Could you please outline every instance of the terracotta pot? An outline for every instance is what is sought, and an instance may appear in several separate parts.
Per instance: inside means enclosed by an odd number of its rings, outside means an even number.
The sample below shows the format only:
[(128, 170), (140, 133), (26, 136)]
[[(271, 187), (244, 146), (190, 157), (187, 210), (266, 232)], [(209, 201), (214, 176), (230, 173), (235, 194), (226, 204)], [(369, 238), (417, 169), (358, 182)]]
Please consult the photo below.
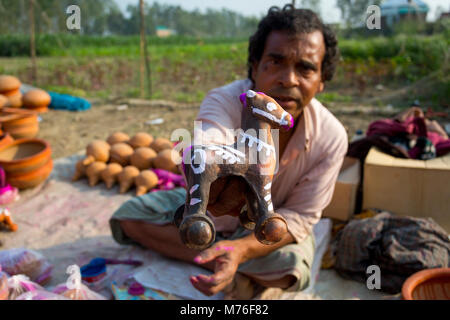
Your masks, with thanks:
[(11, 136), (16, 139), (27, 138), (34, 138), (39, 131), (38, 113), (28, 110), (22, 110), (16, 109), (4, 108), (0, 113), (0, 120), (2, 127), (4, 131), (10, 133)]
[(0, 148), (9, 144), (13, 142), (14, 140), (9, 133), (6, 132), (6, 133), (1, 132), (0, 141)]
[(39, 89), (33, 89), (24, 94), (23, 99), (22, 97), (23, 106), (24, 108), (31, 109), (36, 111), (41, 110), (45, 111), (50, 103), (51, 103), (51, 97), (46, 91)]
[(405, 281), (402, 287), (402, 296), (404, 300), (450, 300), (450, 268), (436, 268), (430, 269), (423, 270), (412, 275)]
[(6, 173), (8, 181), (13, 178), (17, 178), (24, 179), (24, 175), (30, 174), (41, 169), (42, 167), (46, 166), (51, 158), (51, 150), (50, 146), (46, 141), (38, 139), (20, 139), (0, 147), (0, 164), (4, 169)]
[(46, 180), (50, 175), (53, 168), (53, 162), (50, 158), (49, 161), (39, 168), (21, 175), (17, 175), (13, 177), (7, 176), (7, 180), (10, 185), (19, 189), (23, 189), (32, 188), (37, 186)]
[(0, 75), (0, 91), (1, 93), (8, 92), (12, 91), (17, 90), (21, 87), (21, 81), (16, 77), (8, 75)]
[(7, 126), (3, 129), (16, 139), (31, 138), (32, 138), (36, 137), (39, 131), (39, 127), (38, 124), (34, 124), (36, 125), (32, 125), (21, 127), (9, 127)]

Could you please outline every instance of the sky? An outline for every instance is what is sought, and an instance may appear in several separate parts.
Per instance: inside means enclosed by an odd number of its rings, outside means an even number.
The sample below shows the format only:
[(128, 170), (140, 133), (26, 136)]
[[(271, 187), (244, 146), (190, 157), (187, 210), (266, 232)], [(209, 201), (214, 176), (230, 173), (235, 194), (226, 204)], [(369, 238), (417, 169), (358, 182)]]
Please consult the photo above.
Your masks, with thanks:
[[(274, 5), (281, 6), (292, 1), (287, 0), (214, 0), (144, 0), (149, 4), (156, 2), (162, 4), (175, 5), (179, 5), (186, 10), (191, 11), (195, 9), (202, 11), (207, 8), (217, 9), (226, 8), (240, 13), (247, 16), (253, 16), (260, 17), (266, 14), (268, 9)], [(340, 21), (340, 12), (336, 5), (336, 0), (321, 0), (321, 6), (322, 18), (327, 23), (335, 23)], [(430, 8), (427, 18), (428, 21), (434, 21), (436, 17), (436, 9), (440, 6), (449, 11), (450, 9), (450, 0), (423, 0)], [(128, 4), (137, 4), (139, 0), (115, 0), (121, 9), (125, 10)], [(301, 0), (296, 0), (297, 4), (301, 4)]]

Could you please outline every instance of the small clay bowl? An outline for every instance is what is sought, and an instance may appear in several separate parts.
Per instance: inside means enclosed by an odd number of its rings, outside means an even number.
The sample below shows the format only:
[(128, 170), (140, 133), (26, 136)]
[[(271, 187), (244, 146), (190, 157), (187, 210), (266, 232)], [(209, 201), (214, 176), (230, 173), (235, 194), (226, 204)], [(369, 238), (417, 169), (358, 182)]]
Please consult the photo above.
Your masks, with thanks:
[(49, 159), (51, 159), (51, 149), (49, 144), (45, 140), (37, 139), (19, 139), (0, 147), (0, 164), (5, 170), (8, 179), (18, 175), (29, 173), (42, 167), (48, 163)]
[(404, 300), (450, 300), (450, 268), (435, 268), (433, 269), (426, 269), (413, 274), (405, 281), (402, 287), (402, 296)]

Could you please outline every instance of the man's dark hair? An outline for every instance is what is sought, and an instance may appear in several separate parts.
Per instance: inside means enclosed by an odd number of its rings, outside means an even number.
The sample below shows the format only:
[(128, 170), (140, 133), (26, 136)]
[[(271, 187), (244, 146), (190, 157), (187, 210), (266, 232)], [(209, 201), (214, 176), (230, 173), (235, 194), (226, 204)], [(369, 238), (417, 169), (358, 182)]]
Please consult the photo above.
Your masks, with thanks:
[(325, 54), (322, 63), (322, 81), (328, 81), (332, 79), (339, 59), (338, 41), (335, 34), (330, 27), (324, 24), (314, 12), (308, 9), (295, 9), (290, 3), (281, 9), (275, 6), (270, 8), (267, 15), (260, 21), (257, 31), (251, 36), (249, 41), (248, 68), (248, 77), (252, 80), (252, 66), (254, 62), (259, 62), (262, 57), (268, 35), (273, 31), (285, 31), (292, 35), (310, 33), (318, 30), (322, 32), (325, 44)]

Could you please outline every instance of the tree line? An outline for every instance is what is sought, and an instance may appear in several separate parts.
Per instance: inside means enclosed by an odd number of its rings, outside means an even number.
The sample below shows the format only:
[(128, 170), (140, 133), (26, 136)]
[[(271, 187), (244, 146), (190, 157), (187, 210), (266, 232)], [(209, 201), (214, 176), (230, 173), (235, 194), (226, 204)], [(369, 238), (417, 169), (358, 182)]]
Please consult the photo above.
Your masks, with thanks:
[[(115, 1), (111, 0), (35, 0), (35, 16), (36, 32), (42, 34), (67, 33), (66, 21), (68, 17), (66, 10), (69, 5), (78, 5), (81, 10), (81, 30), (72, 32), (87, 35), (135, 35), (139, 34), (140, 21), (138, 0), (134, 5), (128, 5), (125, 13), (120, 9)], [(146, 3), (144, 8), (146, 33), (150, 35), (154, 35), (158, 26), (162, 26), (176, 31), (177, 35), (200, 37), (214, 36), (227, 37), (247, 37), (255, 31), (260, 17), (248, 17), (227, 9), (218, 10), (208, 9), (204, 13), (198, 10), (187, 11), (179, 6), (156, 3), (150, 4)], [(0, 34), (27, 34), (29, 30), (29, 0), (0, 0)]]

